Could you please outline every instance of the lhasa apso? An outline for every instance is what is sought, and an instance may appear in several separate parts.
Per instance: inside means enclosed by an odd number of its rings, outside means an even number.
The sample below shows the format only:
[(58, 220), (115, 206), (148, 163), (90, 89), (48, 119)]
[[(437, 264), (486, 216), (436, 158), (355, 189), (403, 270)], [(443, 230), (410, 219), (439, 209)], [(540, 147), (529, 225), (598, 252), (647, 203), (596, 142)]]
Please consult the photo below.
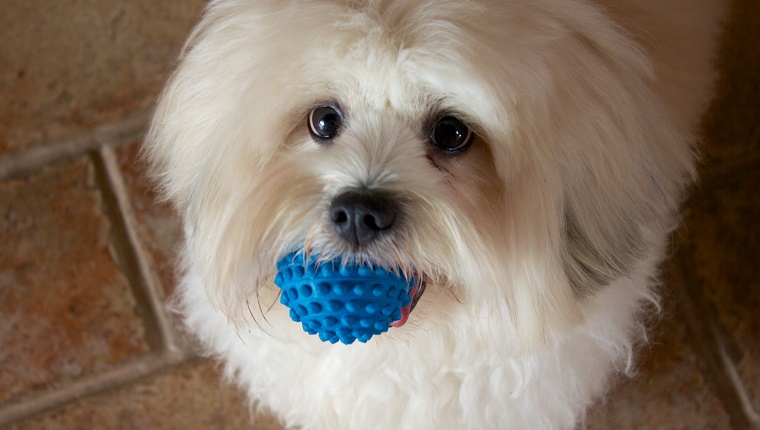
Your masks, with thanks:
[[(176, 298), (186, 324), (210, 354), (225, 362), (226, 374), (259, 406), (275, 412), (287, 426), (306, 429), (524, 429), (571, 428), (582, 422), (587, 405), (604, 394), (614, 374), (631, 370), (648, 311), (658, 309), (657, 277), (686, 189), (696, 174), (692, 130), (707, 100), (712, 79), (709, 62), (720, 12), (720, 0), (599, 0), (213, 0), (188, 41), (177, 70), (160, 98), (145, 148), (163, 190), (181, 214), (184, 225), (183, 274)], [(385, 333), (372, 335), (345, 328), (338, 344), (338, 331), (313, 335), (322, 323), (298, 324), (275, 280), (281, 259), (294, 254), (368, 268), (383, 268), (410, 282), (401, 305), (387, 308), (391, 323), (366, 323)], [(329, 321), (335, 324), (364, 322), (353, 317)]]

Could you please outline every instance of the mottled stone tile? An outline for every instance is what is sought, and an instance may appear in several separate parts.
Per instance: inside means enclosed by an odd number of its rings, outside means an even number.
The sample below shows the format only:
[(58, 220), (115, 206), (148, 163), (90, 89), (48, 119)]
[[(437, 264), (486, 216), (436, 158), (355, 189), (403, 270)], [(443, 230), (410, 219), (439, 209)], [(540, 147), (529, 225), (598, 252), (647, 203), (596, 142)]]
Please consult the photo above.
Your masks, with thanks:
[(720, 397), (704, 373), (705, 364), (697, 347), (692, 340), (693, 330), (688, 324), (689, 316), (672, 289), (686, 287), (675, 283), (681, 282), (679, 277), (673, 275), (675, 261), (670, 261), (668, 274), (663, 283), (663, 294), (664, 298), (662, 319), (650, 333), (650, 343), (641, 349), (636, 374), (631, 378), (622, 378), (613, 388), (606, 399), (592, 408), (588, 415), (585, 429), (594, 430), (631, 430), (635, 429), (670, 430), (731, 429), (730, 417), (722, 405)]
[(198, 20), (205, 0), (135, 0), (127, 1), (105, 0), (4, 0), (0, 17), (0, 118), (0, 155), (11, 149), (26, 147), (75, 131), (104, 120), (116, 118), (125, 113), (150, 106), (176, 61), (178, 53), (193, 24)]
[(706, 115), (703, 125), (703, 131), (707, 139), (700, 148), (705, 164), (709, 167), (723, 167), (726, 163), (741, 162), (748, 158), (756, 160), (760, 158), (760, 97), (760, 61), (760, 4), (757, 0), (733, 0), (724, 30), (719, 54), (716, 64), (720, 72), (716, 90), (716, 97)]
[(693, 252), (695, 274), (712, 313), (716, 315), (720, 333), (724, 336), (727, 349), (751, 397), (755, 410), (760, 412), (760, 163), (750, 168), (729, 174), (705, 184), (690, 202), (686, 222), (689, 232), (688, 242)]
[(136, 301), (127, 280), (113, 259), (111, 225), (103, 212), (102, 196), (94, 182), (93, 169), (88, 159), (84, 157), (77, 160), (48, 167), (28, 178), (10, 180), (0, 184), (0, 321), (0, 404), (20, 398), (27, 394), (105, 370), (146, 351), (148, 347), (144, 339), (144, 327), (136, 308)]
[(43, 414), (11, 426), (9, 430), (54, 430), (83, 429), (143, 430), (148, 429), (177, 430), (223, 430), (227, 429), (282, 430), (281, 426), (270, 416), (259, 414), (252, 416), (249, 412), (248, 403), (237, 389), (222, 382), (215, 366), (205, 361), (194, 361), (114, 390), (76, 402), (58, 410)]
[(169, 296), (176, 281), (175, 277), (176, 255), (180, 243), (181, 231), (180, 222), (169, 203), (162, 201), (156, 190), (156, 184), (148, 177), (146, 161), (139, 155), (140, 143), (117, 148), (117, 157), (120, 170), (124, 178), (127, 189), (138, 224), (138, 235), (145, 249), (150, 253), (154, 269), (159, 276), (162, 286), (162, 293), (165, 298)]

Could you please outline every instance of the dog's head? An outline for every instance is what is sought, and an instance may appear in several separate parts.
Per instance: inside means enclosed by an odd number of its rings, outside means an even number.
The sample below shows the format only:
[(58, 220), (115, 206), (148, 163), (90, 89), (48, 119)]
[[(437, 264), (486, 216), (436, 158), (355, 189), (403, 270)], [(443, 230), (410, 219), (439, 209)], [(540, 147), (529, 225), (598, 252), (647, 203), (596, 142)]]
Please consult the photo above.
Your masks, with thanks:
[(651, 237), (659, 237), (669, 230), (691, 167), (691, 152), (670, 129), (651, 85), (651, 71), (643, 54), (600, 13), (582, 3), (556, 9), (550, 2), (362, 0), (260, 1), (214, 0), (188, 43), (181, 64), (161, 97), (146, 147), (164, 188), (183, 216), (187, 238), (186, 258), (203, 276), (210, 299), (234, 320), (245, 318), (260, 290), (270, 288), (277, 259), (296, 249), (394, 267), (427, 281), (426, 300), (450, 296), (474, 318), (488, 318), (494, 328), (528, 343), (550, 341), (580, 319), (578, 304), (627, 273), (651, 250)]

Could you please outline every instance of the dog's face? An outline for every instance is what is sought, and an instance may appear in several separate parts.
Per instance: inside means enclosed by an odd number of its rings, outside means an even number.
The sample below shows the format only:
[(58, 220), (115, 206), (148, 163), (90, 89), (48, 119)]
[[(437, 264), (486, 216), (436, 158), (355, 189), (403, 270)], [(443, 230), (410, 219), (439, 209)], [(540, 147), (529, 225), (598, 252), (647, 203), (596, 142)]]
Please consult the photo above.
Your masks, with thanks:
[(288, 2), (276, 1), (218, 1), (212, 4), (190, 43), (181, 66), (162, 97), (150, 135), (149, 150), (168, 196), (177, 204), (185, 220), (187, 238), (186, 259), (203, 275), (210, 299), (234, 320), (245, 318), (261, 291), (271, 288), (276, 260), (301, 246), (307, 252), (398, 267), (425, 280), (428, 287), (421, 304), (446, 298), (473, 316), (491, 318), (494, 328), (526, 345), (555, 338), (580, 319), (579, 305), (612, 281), (626, 275), (648, 253), (649, 239), (669, 230), (692, 157), (687, 148), (676, 146), (647, 79), (650, 71), (639, 53), (597, 12), (580, 3), (574, 8), (552, 8), (550, 1), (524, 2), (396, 1), (316, 1)]

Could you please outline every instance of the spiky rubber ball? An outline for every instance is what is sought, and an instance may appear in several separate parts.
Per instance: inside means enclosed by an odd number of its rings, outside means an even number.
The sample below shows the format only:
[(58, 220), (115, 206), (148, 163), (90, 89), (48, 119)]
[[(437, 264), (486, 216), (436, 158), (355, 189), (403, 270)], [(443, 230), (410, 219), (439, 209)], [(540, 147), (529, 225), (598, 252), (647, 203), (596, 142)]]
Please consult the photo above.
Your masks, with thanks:
[(406, 279), (402, 274), (379, 267), (350, 263), (342, 266), (340, 259), (319, 261), (313, 256), (306, 262), (301, 251), (286, 255), (277, 264), (278, 272), (273, 282), (283, 290), (279, 301), (290, 309), (290, 316), (293, 321), (300, 322), (307, 334), (318, 335), (323, 342), (350, 344), (357, 340), (364, 343), (375, 335), (385, 333), (392, 323), (402, 318), (402, 309), (411, 303), (410, 289), (415, 283), (415, 279)]

